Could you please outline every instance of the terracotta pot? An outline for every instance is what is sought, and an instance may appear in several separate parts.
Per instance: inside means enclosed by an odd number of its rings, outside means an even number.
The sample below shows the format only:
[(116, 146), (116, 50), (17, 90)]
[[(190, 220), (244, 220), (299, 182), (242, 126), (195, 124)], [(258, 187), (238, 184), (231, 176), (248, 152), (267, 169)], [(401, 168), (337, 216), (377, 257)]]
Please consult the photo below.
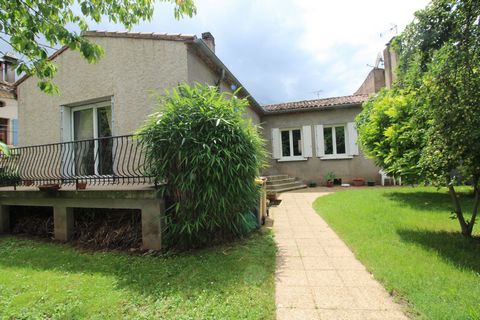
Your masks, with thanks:
[(43, 184), (45, 185), (41, 185), (38, 187), (40, 191), (55, 191), (60, 189), (60, 185), (58, 184)]
[(76, 188), (79, 190), (83, 190), (86, 189), (87, 185), (87, 183), (85, 182), (79, 182), (76, 184)]
[(334, 181), (332, 180), (327, 180), (326, 186), (329, 187), (333, 187), (334, 185)]
[(365, 184), (365, 180), (362, 178), (355, 178), (352, 180), (352, 184), (355, 186), (363, 186)]

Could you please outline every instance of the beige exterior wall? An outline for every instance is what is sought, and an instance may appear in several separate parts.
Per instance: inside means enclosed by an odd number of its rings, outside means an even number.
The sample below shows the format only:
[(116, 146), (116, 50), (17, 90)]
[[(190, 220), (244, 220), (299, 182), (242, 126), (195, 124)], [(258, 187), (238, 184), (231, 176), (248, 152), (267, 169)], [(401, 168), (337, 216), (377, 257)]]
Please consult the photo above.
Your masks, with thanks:
[[(212, 85), (217, 82), (220, 76), (220, 71), (217, 75), (202, 59), (200, 59), (197, 55), (190, 51), (188, 51), (188, 78), (189, 83), (197, 82), (203, 84), (208, 84)], [(254, 111), (252, 107), (249, 107), (245, 112), (245, 117), (251, 119), (252, 123), (256, 125), (260, 123), (260, 116)], [(222, 92), (232, 92), (231, 88), (226, 81), (221, 81), (220, 88)]]
[[(9, 120), (8, 127), (8, 137), (7, 139), (9, 144), (13, 144), (13, 133), (14, 127), (13, 129), (12, 119), (17, 119), (18, 117), (18, 111), (17, 100), (10, 98), (8, 98), (0, 97), (0, 101), (4, 101), (5, 105), (4, 107), (0, 108), (0, 118), (8, 119)], [(16, 131), (19, 128), (15, 128)]]
[(60, 88), (60, 96), (51, 96), (40, 91), (37, 86), (37, 79), (30, 77), (18, 86), (19, 121), (20, 125), (19, 136), (19, 145), (27, 145), (59, 142), (61, 138), (61, 106), (84, 103), (104, 97), (114, 97), (113, 116), (113, 135), (131, 134), (142, 125), (155, 106), (155, 99), (149, 94), (152, 90), (161, 93), (181, 82), (187, 81), (187, 56), (185, 43), (177, 41), (162, 41), (146, 39), (96, 37), (91, 39), (105, 49), (105, 54), (97, 64), (88, 64), (84, 58), (77, 52), (68, 50), (56, 57), (54, 61), (58, 66), (58, 72), (55, 77), (55, 82)]
[(318, 183), (324, 183), (323, 177), (328, 171), (333, 171), (338, 178), (342, 178), (342, 183), (350, 183), (353, 178), (359, 177), (369, 180), (379, 181), (380, 177), (378, 173), (379, 168), (375, 166), (372, 160), (365, 158), (361, 150), (359, 155), (355, 156), (351, 159), (335, 159), (327, 160), (321, 159), (316, 156), (316, 144), (314, 130), (314, 125), (322, 125), (345, 124), (349, 122), (353, 122), (356, 116), (361, 111), (360, 107), (352, 107), (325, 111), (317, 111), (294, 113), (288, 113), (273, 115), (268, 115), (262, 118), (264, 138), (266, 139), (266, 147), (268, 152), (272, 154), (272, 129), (275, 128), (285, 129), (290, 128), (302, 128), (302, 126), (312, 126), (312, 157), (302, 161), (291, 161), (281, 162), (275, 159), (269, 158), (269, 168), (264, 170), (264, 174), (286, 174), (300, 179), (307, 183), (311, 181)]

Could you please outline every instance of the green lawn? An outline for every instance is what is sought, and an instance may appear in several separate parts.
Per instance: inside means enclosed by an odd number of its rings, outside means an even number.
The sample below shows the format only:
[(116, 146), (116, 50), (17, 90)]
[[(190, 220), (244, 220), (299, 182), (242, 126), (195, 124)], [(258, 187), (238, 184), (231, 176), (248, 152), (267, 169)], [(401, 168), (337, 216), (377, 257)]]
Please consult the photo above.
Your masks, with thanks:
[[(377, 188), (342, 191), (317, 199), (313, 206), (349, 246), (374, 276), (383, 283), (386, 289), (407, 300), (411, 311), (420, 318), (435, 319), (480, 319), (480, 240), (466, 240), (460, 235), (458, 221), (450, 219), (450, 199), (445, 190), (438, 191), (434, 188), (417, 187), (419, 188), (403, 187), (405, 188)], [(469, 209), (473, 200), (466, 193), (462, 193), (462, 200), (467, 199)], [(480, 224), (475, 227), (479, 236)]]
[(67, 245), (55, 244), (10, 237), (0, 237), (0, 319), (51, 319), (119, 319), (123, 318), (146, 319), (274, 319), (274, 288), (275, 246), (271, 234), (257, 234), (229, 246), (223, 246), (187, 254), (167, 257), (153, 256), (134, 256), (123, 253), (101, 252), (82, 252)]

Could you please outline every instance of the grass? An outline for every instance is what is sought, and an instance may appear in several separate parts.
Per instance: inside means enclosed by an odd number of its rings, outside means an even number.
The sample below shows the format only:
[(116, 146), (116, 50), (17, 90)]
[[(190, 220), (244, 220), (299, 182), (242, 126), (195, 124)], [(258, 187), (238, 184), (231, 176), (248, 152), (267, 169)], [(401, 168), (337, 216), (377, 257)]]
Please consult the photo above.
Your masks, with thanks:
[[(357, 257), (389, 291), (406, 300), (410, 310), (418, 319), (480, 319), (480, 241), (476, 239), (465, 239), (460, 235), (458, 221), (450, 219), (451, 206), (447, 191), (424, 187), (406, 188), (380, 188), (362, 189), (339, 192), (317, 199), (313, 205), (316, 210), (351, 248)], [(472, 199), (464, 188), (461, 198), (467, 210), (471, 209)], [(480, 226), (476, 225), (477, 237)]]
[(0, 237), (0, 319), (84, 319), (119, 319), (123, 318), (146, 319), (274, 319), (274, 291), (275, 247), (271, 234), (256, 234), (232, 245), (212, 248), (188, 254), (173, 256), (134, 256), (123, 253), (101, 252), (81, 252), (67, 245), (48, 243), (13, 237)]

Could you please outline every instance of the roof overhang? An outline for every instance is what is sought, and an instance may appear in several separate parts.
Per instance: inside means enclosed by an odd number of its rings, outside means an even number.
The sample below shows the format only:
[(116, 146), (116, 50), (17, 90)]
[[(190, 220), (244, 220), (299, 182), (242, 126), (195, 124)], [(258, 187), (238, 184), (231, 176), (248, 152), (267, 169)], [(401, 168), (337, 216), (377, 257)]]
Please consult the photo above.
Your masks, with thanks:
[(328, 111), (342, 109), (356, 108), (360, 108), (362, 107), (362, 103), (352, 103), (350, 104), (344, 104), (325, 106), (315, 107), (305, 108), (287, 109), (274, 111), (270, 111), (264, 110), (264, 114), (265, 116), (276, 115), (285, 114), (300, 113), (315, 112)]
[(196, 38), (191, 43), (200, 51), (200, 58), (208, 59), (207, 64), (211, 67), (211, 64), (220, 70), (224, 70), (225, 74), (225, 80), (230, 83), (235, 85), (240, 90), (241, 98), (246, 98), (249, 102), (255, 112), (259, 115), (264, 115), (265, 111), (242, 84), (216, 55), (207, 45), (202, 39)]

